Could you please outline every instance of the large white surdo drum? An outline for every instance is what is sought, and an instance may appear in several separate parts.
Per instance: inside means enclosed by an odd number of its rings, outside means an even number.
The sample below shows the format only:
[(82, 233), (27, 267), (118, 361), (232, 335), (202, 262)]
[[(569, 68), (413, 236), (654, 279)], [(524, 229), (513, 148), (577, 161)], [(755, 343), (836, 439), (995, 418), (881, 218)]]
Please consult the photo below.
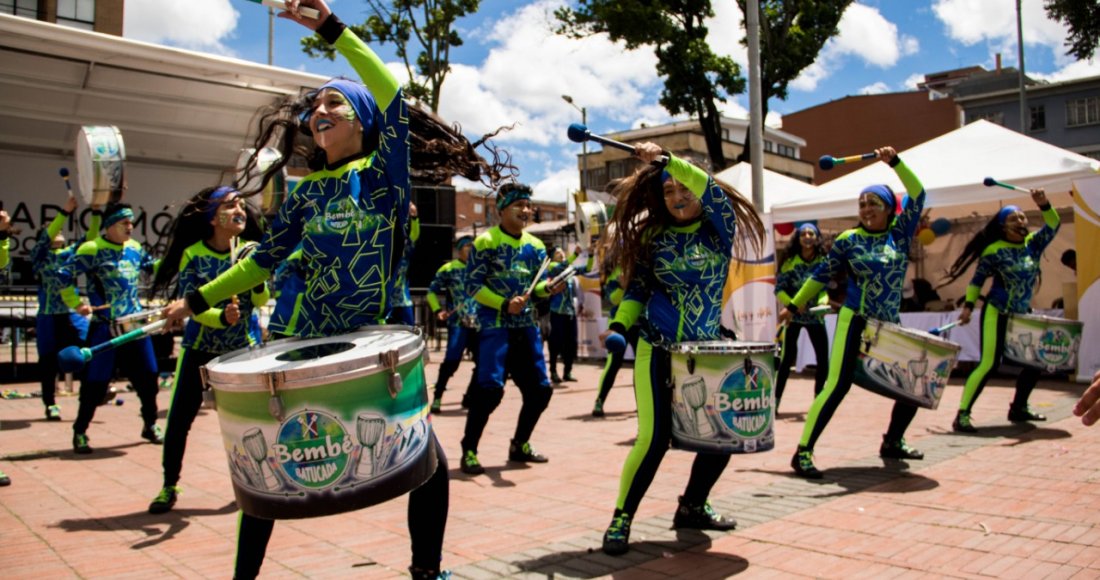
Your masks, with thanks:
[(691, 451), (713, 453), (753, 453), (772, 449), (775, 443), (774, 420), (774, 367), (775, 345), (771, 343), (720, 341), (681, 342), (670, 347), (673, 386), (672, 403), (672, 442), (675, 447)]
[(854, 375), (854, 384), (890, 398), (908, 402), (923, 408), (936, 409), (961, 350), (961, 346), (926, 332), (902, 327), (896, 324), (872, 319), (868, 321), (861, 337), (860, 349)]
[(380, 503), (418, 488), (434, 473), (437, 463), (424, 370), (424, 340), (408, 326), (377, 326), (342, 335), (323, 338), (278, 340), (256, 349), (243, 349), (218, 357), (203, 367), (204, 383), (212, 389), (238, 506), (249, 515), (271, 519), (305, 518), (345, 512)]
[(600, 201), (586, 201), (578, 204), (575, 228), (578, 241), (583, 247), (587, 248), (591, 245), (594, 238), (598, 238), (603, 235), (608, 225), (608, 214), (606, 206)]
[(116, 126), (83, 126), (76, 137), (75, 150), (75, 159), (77, 170), (77, 182), (78, 190), (85, 204), (99, 206), (121, 200), (125, 178), (124, 166), (126, 157), (125, 148), (121, 133)]
[(1067, 372), (1076, 370), (1078, 353), (1084, 323), (1078, 321), (1031, 314), (1012, 314), (1008, 318), (1004, 340), (1004, 358), (1019, 365), (1036, 368), (1048, 372)]

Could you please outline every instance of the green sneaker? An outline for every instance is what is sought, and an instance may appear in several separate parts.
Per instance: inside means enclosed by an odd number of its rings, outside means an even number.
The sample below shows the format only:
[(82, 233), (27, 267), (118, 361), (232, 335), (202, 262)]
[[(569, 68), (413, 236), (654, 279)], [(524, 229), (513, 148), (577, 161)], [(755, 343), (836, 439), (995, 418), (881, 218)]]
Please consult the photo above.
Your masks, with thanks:
[(149, 441), (154, 444), (159, 445), (163, 444), (164, 441), (163, 432), (159, 425), (154, 424), (154, 425), (144, 427), (141, 433), (141, 437)]
[(151, 503), (148, 508), (149, 514), (162, 514), (170, 511), (177, 501), (177, 497), (181, 490), (178, 486), (167, 486), (162, 489), (158, 495)]
[(797, 475), (804, 478), (811, 479), (819, 479), (823, 478), (823, 473), (814, 466), (813, 459), (813, 451), (804, 447), (800, 446), (792, 458), (791, 465)]
[(1030, 407), (1026, 406), (1022, 407), (1011, 406), (1007, 415), (1008, 420), (1011, 422), (1020, 422), (1043, 421), (1047, 420), (1046, 416), (1031, 411)]
[(46, 408), (45, 415), (47, 420), (52, 421), (61, 421), (61, 416), (60, 409), (58, 405), (51, 405)]
[(485, 473), (485, 469), (481, 465), (475, 452), (471, 450), (467, 450), (464, 454), (461, 461), (461, 472), (471, 475), (477, 475)]
[(604, 417), (605, 413), (603, 409), (603, 400), (597, 399), (595, 403), (591, 414), (594, 417)]
[(893, 441), (887, 441), (884, 435), (884, 440), (880, 448), (880, 457), (887, 459), (901, 459), (920, 460), (924, 458), (924, 453), (908, 445), (903, 438)]
[(539, 463), (545, 463), (549, 461), (548, 458), (534, 451), (529, 442), (525, 442), (521, 444), (512, 439), (509, 450), (509, 461)]
[(11, 480), (9, 476), (7, 476), (4, 472), (0, 471), (0, 487), (7, 486), (11, 484)]
[(441, 412), (441, 399), (436, 398), (431, 402), (430, 412), (434, 414)]
[(89, 454), (93, 451), (89, 444), (89, 437), (85, 434), (80, 433), (74, 434), (73, 441), (72, 441), (74, 452), (78, 454)]
[(623, 513), (614, 517), (610, 525), (605, 532), (602, 542), (602, 550), (605, 554), (614, 556), (623, 555), (629, 551), (629, 537), (632, 518), (629, 514)]
[(970, 412), (958, 411), (955, 420), (953, 421), (952, 428), (954, 432), (965, 433), (977, 433), (978, 429), (973, 426)]

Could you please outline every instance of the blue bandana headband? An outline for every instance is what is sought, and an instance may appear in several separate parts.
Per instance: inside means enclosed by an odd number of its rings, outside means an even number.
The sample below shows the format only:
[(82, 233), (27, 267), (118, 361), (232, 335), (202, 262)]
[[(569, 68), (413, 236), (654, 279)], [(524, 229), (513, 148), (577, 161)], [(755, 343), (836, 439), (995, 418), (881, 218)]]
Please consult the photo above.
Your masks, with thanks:
[(455, 245), (456, 249), (460, 250), (464, 247), (473, 243), (473, 238), (470, 236), (463, 236), (455, 241)]
[(860, 196), (869, 193), (881, 198), (885, 202), (888, 214), (893, 215), (896, 210), (896, 205), (897, 201), (892, 190), (886, 185), (879, 184), (866, 187), (861, 191)]
[[(363, 128), (364, 134), (369, 134), (374, 127), (374, 120), (378, 114), (378, 107), (374, 98), (365, 86), (355, 81), (342, 78), (333, 78), (327, 82), (314, 93), (315, 95), (328, 88), (334, 89), (344, 95), (355, 112), (356, 116)], [(300, 117), (301, 125), (309, 132), (309, 120), (312, 114), (312, 108), (302, 113)]]
[(498, 194), (496, 204), (498, 210), (501, 210), (518, 201), (523, 200), (529, 200), (531, 197), (531, 191), (529, 187), (523, 185), (513, 184), (508, 184), (502, 186)]
[(999, 224), (1004, 225), (1006, 222), (1008, 217), (1013, 214), (1022, 210), (1019, 207), (1014, 205), (1009, 205), (1002, 208), (998, 213), (996, 217)]
[(221, 204), (221, 201), (230, 193), (235, 191), (232, 187), (222, 186), (214, 190), (210, 195), (207, 201), (207, 205), (204, 213), (207, 221), (213, 221)]
[(109, 228), (113, 225), (124, 219), (128, 219), (133, 220), (134, 214), (131, 208), (122, 208), (104, 218), (103, 224), (102, 226), (104, 229)]
[(800, 225), (798, 229), (799, 235), (805, 230), (812, 230), (816, 237), (820, 237), (820, 232), (816, 225), (809, 223), (805, 223)]

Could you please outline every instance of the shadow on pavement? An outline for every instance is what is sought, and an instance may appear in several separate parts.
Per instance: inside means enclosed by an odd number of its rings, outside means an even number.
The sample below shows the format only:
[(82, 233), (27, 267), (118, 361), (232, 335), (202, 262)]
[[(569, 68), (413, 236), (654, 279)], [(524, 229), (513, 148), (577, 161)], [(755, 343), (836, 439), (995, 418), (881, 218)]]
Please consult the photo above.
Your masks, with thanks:
[[(237, 509), (235, 502), (230, 502), (218, 509), (200, 509), (190, 508), (176, 509), (162, 515), (152, 515), (145, 511), (136, 512), (113, 517), (63, 520), (52, 526), (69, 532), (94, 531), (114, 532), (120, 530), (130, 530), (143, 532), (147, 538), (130, 546), (131, 549), (138, 550), (156, 545), (176, 536), (190, 525), (190, 518), (233, 514)], [(167, 529), (162, 530), (162, 525), (168, 525)]]
[(1015, 441), (1004, 444), (1010, 447), (1036, 441), (1066, 439), (1072, 436), (1069, 432), (1062, 429), (1043, 427), (1033, 423), (1021, 423), (1019, 424), (1003, 424), (986, 427), (978, 426), (978, 433), (956, 433), (948, 429), (934, 431), (938, 434), (948, 434), (963, 438), (1000, 439), (1011, 439)]
[[(840, 497), (864, 491), (874, 487), (876, 492), (893, 493), (906, 493), (930, 490), (939, 486), (938, 481), (917, 473), (908, 471), (909, 463), (901, 460), (883, 460), (885, 465), (881, 467), (861, 466), (831, 468), (823, 470), (824, 478), (819, 480), (805, 479), (806, 483), (820, 487), (827, 493), (795, 494), (802, 497), (827, 498)], [(758, 469), (753, 471), (801, 479), (791, 471), (771, 471)], [(753, 497), (772, 498), (785, 497), (790, 494), (753, 493)], [(841, 488), (834, 491), (828, 490), (837, 486)]]

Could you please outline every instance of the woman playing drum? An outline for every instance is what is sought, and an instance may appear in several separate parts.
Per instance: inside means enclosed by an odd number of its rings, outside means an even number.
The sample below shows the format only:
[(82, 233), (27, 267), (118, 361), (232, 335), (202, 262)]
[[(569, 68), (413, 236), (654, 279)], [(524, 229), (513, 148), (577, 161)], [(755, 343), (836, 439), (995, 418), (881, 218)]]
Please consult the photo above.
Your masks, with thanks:
[[(838, 272), (845, 270), (849, 273), (845, 302), (838, 315), (828, 374), (823, 390), (815, 399), (809, 410), (800, 443), (790, 465), (799, 476), (816, 479), (824, 476), (813, 464), (813, 451), (816, 442), (852, 385), (862, 333), (869, 318), (897, 323), (910, 245), (925, 203), (925, 192), (918, 178), (900, 159), (891, 146), (876, 150), (877, 157), (892, 166), (911, 197), (900, 213), (895, 216), (898, 202), (893, 191), (887, 185), (872, 185), (862, 191), (859, 198), (859, 226), (841, 233), (825, 258), (779, 316), (780, 324), (788, 322), (812, 300), (816, 299), (827, 282)], [(895, 459), (923, 459), (923, 453), (907, 445), (903, 437), (917, 410), (914, 404), (898, 401), (894, 405), (890, 423), (880, 448), (880, 457)]]
[[(381, 60), (334, 15), (323, 0), (288, 0), (286, 11), (280, 14), (316, 31), (346, 58), (366, 85), (337, 77), (303, 98), (288, 101), (262, 118), (257, 151), (276, 139), (283, 158), (263, 173), (264, 184), (293, 157), (295, 141), (303, 131), (314, 138), (309, 160), (314, 172), (306, 176), (284, 202), (257, 250), (218, 278), (166, 308), (168, 317), (179, 320), (259, 284), (301, 243), (306, 285), (284, 334), (303, 337), (333, 336), (387, 321), (398, 289), (396, 270), (404, 248), (410, 201), (408, 113), (399, 84)], [(432, 478), (410, 493), (408, 519), (413, 553), (411, 571), (416, 578), (433, 578), (438, 575), (448, 508), (448, 476), (442, 448), (435, 441), (439, 460)], [(248, 579), (258, 574), (274, 522), (241, 513), (235, 576)], [(301, 17), (300, 7), (316, 8), (321, 14), (317, 20)]]
[[(611, 524), (604, 534), (602, 548), (609, 556), (627, 553), (632, 519), (670, 444), (672, 428), (671, 354), (667, 348), (671, 343), (720, 339), (722, 293), (729, 271), (730, 251), (742, 252), (746, 239), (757, 245), (763, 238), (763, 227), (750, 202), (687, 162), (669, 155), (666, 164), (657, 161), (668, 154), (652, 142), (636, 145), (634, 154), (645, 164), (619, 187), (620, 195), (613, 219), (616, 228), (605, 243), (622, 246), (616, 261), (629, 285), (609, 330), (604, 333), (605, 342), (622, 342), (627, 331), (644, 315), (635, 361), (634, 385), (638, 411), (638, 436), (623, 468), (620, 489)], [(708, 501), (709, 493), (729, 462), (729, 455), (698, 453), (673, 522), (676, 528), (728, 530), (737, 526), (735, 521), (715, 513)], [(738, 223), (748, 228), (748, 236), (735, 236)]]
[[(227, 299), (188, 320), (182, 341), (167, 422), (162, 463), (164, 472), (162, 489), (149, 506), (149, 513), (165, 513), (173, 508), (179, 492), (178, 484), (188, 433), (202, 404), (203, 385), (199, 369), (219, 355), (262, 342), (256, 308), (266, 303), (269, 295), (264, 283), (235, 300)], [(203, 189), (184, 205), (170, 227), (170, 239), (165, 256), (154, 279), (153, 293), (173, 297), (186, 296), (228, 269), (243, 249), (236, 246), (238, 237), (255, 240), (263, 233), (257, 219), (233, 187), (218, 187)]]
[[(1042, 212), (1044, 226), (1035, 232), (1028, 233), (1028, 217), (1018, 206), (1005, 205), (967, 245), (947, 274), (947, 282), (957, 279), (977, 260), (977, 267), (966, 291), (966, 299), (960, 318), (960, 325), (969, 323), (974, 305), (987, 278), (994, 279), (981, 312), (981, 360), (967, 379), (953, 428), (957, 432), (973, 433), (977, 431), (971, 420), (971, 411), (992, 372), (1000, 365), (1009, 315), (1030, 312), (1033, 292), (1040, 273), (1040, 257), (1061, 226), (1058, 213), (1049, 203), (1042, 189), (1033, 189), (1030, 196)], [(1008, 412), (1008, 419), (1013, 422), (1044, 421), (1045, 417), (1028, 409), (1028, 398), (1038, 380), (1040, 369), (1024, 366), (1017, 378), (1015, 395)]]
[[(791, 369), (797, 358), (797, 344), (801, 331), (805, 328), (815, 352), (816, 362), (814, 393), (820, 395), (828, 373), (828, 337), (822, 318), (809, 313), (799, 313), (782, 332), (782, 343), (777, 369), (775, 406), (777, 410)], [(782, 306), (786, 307), (817, 266), (824, 262), (825, 253), (822, 249), (820, 232), (815, 225), (807, 223), (798, 227), (796, 240), (788, 258), (783, 261), (777, 276), (775, 292)], [(815, 302), (819, 304), (827, 303), (828, 297), (823, 288)]]

